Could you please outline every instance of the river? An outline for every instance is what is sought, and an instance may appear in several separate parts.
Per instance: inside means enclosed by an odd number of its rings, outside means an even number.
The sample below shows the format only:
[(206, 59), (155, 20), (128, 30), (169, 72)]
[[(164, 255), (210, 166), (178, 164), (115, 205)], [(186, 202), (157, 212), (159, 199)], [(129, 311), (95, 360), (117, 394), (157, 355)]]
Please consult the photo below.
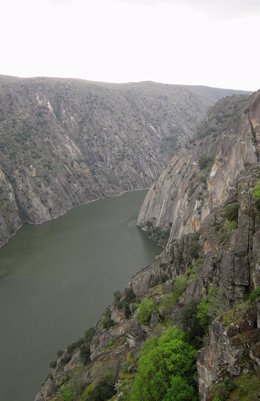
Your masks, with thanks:
[(113, 294), (116, 290), (124, 288), (133, 274), (153, 261), (155, 256), (161, 251), (134, 224), (146, 191), (134, 191), (112, 198), (100, 200), (75, 208), (59, 219), (36, 226), (25, 225), (19, 231), (0, 251), (0, 401), (33, 401), (35, 395), (50, 370), (50, 362), (56, 358), (56, 352), (83, 336), (86, 329), (95, 324), (107, 305), (111, 303)]

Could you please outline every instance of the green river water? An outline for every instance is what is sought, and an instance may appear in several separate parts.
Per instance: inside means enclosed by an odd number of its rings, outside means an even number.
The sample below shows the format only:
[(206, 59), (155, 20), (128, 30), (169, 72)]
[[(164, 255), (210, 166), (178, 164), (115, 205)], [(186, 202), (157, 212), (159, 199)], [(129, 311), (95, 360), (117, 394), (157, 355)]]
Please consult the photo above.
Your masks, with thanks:
[(35, 395), (50, 370), (49, 363), (56, 358), (56, 352), (83, 336), (86, 329), (95, 324), (107, 305), (112, 301), (112, 295), (116, 290), (124, 288), (132, 275), (153, 261), (155, 256), (161, 251), (156, 245), (147, 239), (146, 235), (137, 228), (135, 223), (138, 212), (146, 191), (128, 192), (121, 196), (97, 201), (75, 208), (59, 219), (36, 226), (25, 225), (0, 251), (0, 401), (33, 401)]

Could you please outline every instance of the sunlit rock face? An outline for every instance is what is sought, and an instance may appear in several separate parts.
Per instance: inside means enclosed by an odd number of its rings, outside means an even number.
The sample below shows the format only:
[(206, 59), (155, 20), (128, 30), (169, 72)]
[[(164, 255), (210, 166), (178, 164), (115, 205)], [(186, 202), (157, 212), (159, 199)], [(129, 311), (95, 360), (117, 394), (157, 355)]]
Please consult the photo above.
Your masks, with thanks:
[(219, 101), (211, 110), (207, 116), (198, 127), (196, 139), (192, 141), (175, 155), (166, 169), (162, 172), (157, 181), (150, 189), (141, 208), (138, 219), (138, 224), (146, 229), (150, 226), (157, 227), (164, 227), (169, 225), (171, 229), (169, 243), (175, 238), (179, 238), (184, 234), (198, 231), (202, 222), (216, 206), (220, 205), (226, 198), (232, 189), (237, 178), (241, 171), (247, 166), (258, 162), (259, 158), (260, 114), (259, 107), (260, 91), (250, 97), (244, 96), (237, 96), (229, 97)]

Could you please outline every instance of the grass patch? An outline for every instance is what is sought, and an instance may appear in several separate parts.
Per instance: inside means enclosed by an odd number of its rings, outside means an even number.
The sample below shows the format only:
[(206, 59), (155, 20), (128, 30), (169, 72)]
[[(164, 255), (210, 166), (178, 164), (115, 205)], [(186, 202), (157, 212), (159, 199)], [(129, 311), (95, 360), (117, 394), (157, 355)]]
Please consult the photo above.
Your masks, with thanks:
[(222, 321), (225, 326), (229, 326), (233, 323), (235, 323), (239, 321), (248, 308), (249, 304), (248, 302), (244, 302), (237, 305), (233, 308), (227, 312), (222, 316)]
[(232, 391), (227, 399), (227, 401), (239, 400), (240, 401), (259, 401), (260, 397), (260, 372), (252, 372), (251, 374), (243, 375), (242, 375), (233, 381), (235, 382), (236, 388)]

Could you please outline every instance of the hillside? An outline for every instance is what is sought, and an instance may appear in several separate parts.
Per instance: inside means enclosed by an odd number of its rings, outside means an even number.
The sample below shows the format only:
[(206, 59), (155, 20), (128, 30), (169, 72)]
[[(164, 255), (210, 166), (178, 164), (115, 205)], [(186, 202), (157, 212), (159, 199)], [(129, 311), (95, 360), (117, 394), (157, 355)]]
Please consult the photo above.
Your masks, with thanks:
[(234, 401), (258, 401), (260, 397), (260, 227), (260, 167), (259, 162), (260, 92), (247, 97), (235, 96), (219, 101), (211, 110), (198, 129), (196, 136), (188, 146), (176, 155), (149, 192), (140, 213), (139, 222), (158, 241), (166, 231), (169, 235), (167, 246), (154, 263), (135, 275), (124, 291), (115, 293), (113, 301), (94, 328), (89, 329), (83, 338), (58, 354), (57, 360), (52, 363), (52, 372), (34, 401)]
[(234, 92), (215, 88), (166, 85), (147, 82), (132, 84), (109, 84), (67, 79), (45, 78), (23, 79), (0, 76), (0, 246), (4, 244), (17, 230), (24, 223), (37, 224), (60, 216), (74, 206), (99, 198), (116, 195), (124, 191), (149, 187), (161, 171), (165, 167), (176, 150), (192, 136), (196, 125), (205, 115), (206, 111), (217, 99)]
[(247, 166), (258, 162), (260, 153), (259, 102), (259, 92), (251, 97), (241, 96), (227, 97), (217, 103), (198, 127), (196, 137), (192, 140), (174, 156), (167, 168), (162, 172), (156, 184), (152, 186), (143, 204), (138, 217), (138, 225), (150, 230), (168, 227), (170, 231), (169, 241), (191, 232), (195, 232), (199, 229), (200, 224), (211, 211), (222, 203), (229, 196), (240, 173)]

